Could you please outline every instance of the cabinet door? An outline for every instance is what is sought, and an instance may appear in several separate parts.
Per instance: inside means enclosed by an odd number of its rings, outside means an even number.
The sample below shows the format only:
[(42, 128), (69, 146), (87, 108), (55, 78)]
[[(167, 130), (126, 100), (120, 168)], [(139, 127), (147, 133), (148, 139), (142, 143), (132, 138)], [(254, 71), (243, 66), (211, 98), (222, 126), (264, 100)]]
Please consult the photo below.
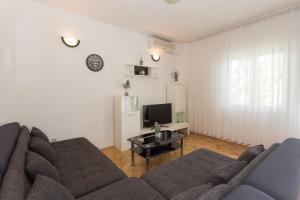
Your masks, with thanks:
[(126, 140), (131, 137), (138, 136), (140, 133), (140, 128), (141, 130), (140, 123), (140, 112), (138, 111), (134, 112), (123, 112), (122, 115), (122, 150), (125, 150), (130, 148), (130, 143)]
[(176, 86), (175, 93), (175, 112), (185, 112), (186, 110), (186, 86), (184, 85), (176, 85), (175, 88)]

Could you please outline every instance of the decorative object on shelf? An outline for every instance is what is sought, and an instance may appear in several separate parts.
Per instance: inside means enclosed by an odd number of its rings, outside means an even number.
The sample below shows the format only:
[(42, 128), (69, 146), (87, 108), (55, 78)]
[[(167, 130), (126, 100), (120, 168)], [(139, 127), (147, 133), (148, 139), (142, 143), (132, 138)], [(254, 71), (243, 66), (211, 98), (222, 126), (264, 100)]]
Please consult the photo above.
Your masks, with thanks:
[(175, 82), (178, 82), (179, 80), (179, 73), (180, 72), (176, 71), (172, 73), (172, 76)]
[(142, 54), (141, 53), (140, 58), (139, 64), (142, 66), (143, 66), (144, 62)]
[(79, 46), (80, 42), (81, 41), (72, 37), (66, 37), (62, 36), (61, 39), (63, 43), (67, 46), (71, 48), (75, 48), (75, 47)]
[(157, 122), (154, 123), (155, 138), (160, 139), (162, 138), (161, 127), (159, 123)]
[(122, 84), (122, 85), (125, 90), (125, 96), (129, 96), (128, 89), (130, 89), (131, 85), (129, 80), (126, 81), (126, 82)]
[(97, 72), (103, 69), (104, 63), (103, 59), (99, 55), (95, 54), (92, 54), (88, 56), (86, 60), (86, 64), (88, 68), (92, 71)]
[(140, 70), (139, 73), (139, 75), (146, 75), (146, 74), (145, 70)]
[(160, 59), (160, 55), (156, 54), (151, 54), (151, 57), (153, 61), (158, 62)]

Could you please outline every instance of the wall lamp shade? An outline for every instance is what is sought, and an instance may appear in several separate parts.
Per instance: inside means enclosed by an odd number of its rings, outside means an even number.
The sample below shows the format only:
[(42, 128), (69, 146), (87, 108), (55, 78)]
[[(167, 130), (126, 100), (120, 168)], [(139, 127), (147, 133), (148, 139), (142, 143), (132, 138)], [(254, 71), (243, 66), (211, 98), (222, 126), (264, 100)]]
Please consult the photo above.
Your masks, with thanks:
[(61, 37), (62, 42), (67, 46), (73, 48), (77, 47), (80, 43), (80, 40), (70, 37)]
[(151, 54), (151, 57), (153, 61), (158, 62), (160, 59), (160, 55), (156, 54)]

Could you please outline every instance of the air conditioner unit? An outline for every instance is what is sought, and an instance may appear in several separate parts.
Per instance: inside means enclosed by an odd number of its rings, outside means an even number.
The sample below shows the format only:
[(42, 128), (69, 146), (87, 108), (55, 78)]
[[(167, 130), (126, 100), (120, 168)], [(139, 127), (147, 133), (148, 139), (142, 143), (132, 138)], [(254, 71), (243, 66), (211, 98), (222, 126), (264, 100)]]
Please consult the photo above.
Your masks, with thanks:
[(155, 38), (150, 38), (149, 41), (149, 46), (150, 50), (155, 51), (158, 53), (176, 54), (176, 45), (174, 43), (166, 41), (161, 39)]

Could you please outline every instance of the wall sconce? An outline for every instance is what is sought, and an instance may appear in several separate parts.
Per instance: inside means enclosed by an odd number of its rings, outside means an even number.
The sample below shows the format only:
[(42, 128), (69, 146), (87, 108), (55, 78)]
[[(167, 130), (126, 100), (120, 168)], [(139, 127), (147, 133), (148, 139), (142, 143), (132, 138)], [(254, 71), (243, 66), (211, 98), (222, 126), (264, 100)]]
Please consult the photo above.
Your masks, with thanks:
[(76, 47), (80, 44), (80, 40), (70, 37), (61, 37), (62, 42), (67, 46), (71, 48), (75, 48)]
[(160, 55), (156, 54), (151, 54), (151, 57), (153, 61), (158, 62), (160, 59)]

